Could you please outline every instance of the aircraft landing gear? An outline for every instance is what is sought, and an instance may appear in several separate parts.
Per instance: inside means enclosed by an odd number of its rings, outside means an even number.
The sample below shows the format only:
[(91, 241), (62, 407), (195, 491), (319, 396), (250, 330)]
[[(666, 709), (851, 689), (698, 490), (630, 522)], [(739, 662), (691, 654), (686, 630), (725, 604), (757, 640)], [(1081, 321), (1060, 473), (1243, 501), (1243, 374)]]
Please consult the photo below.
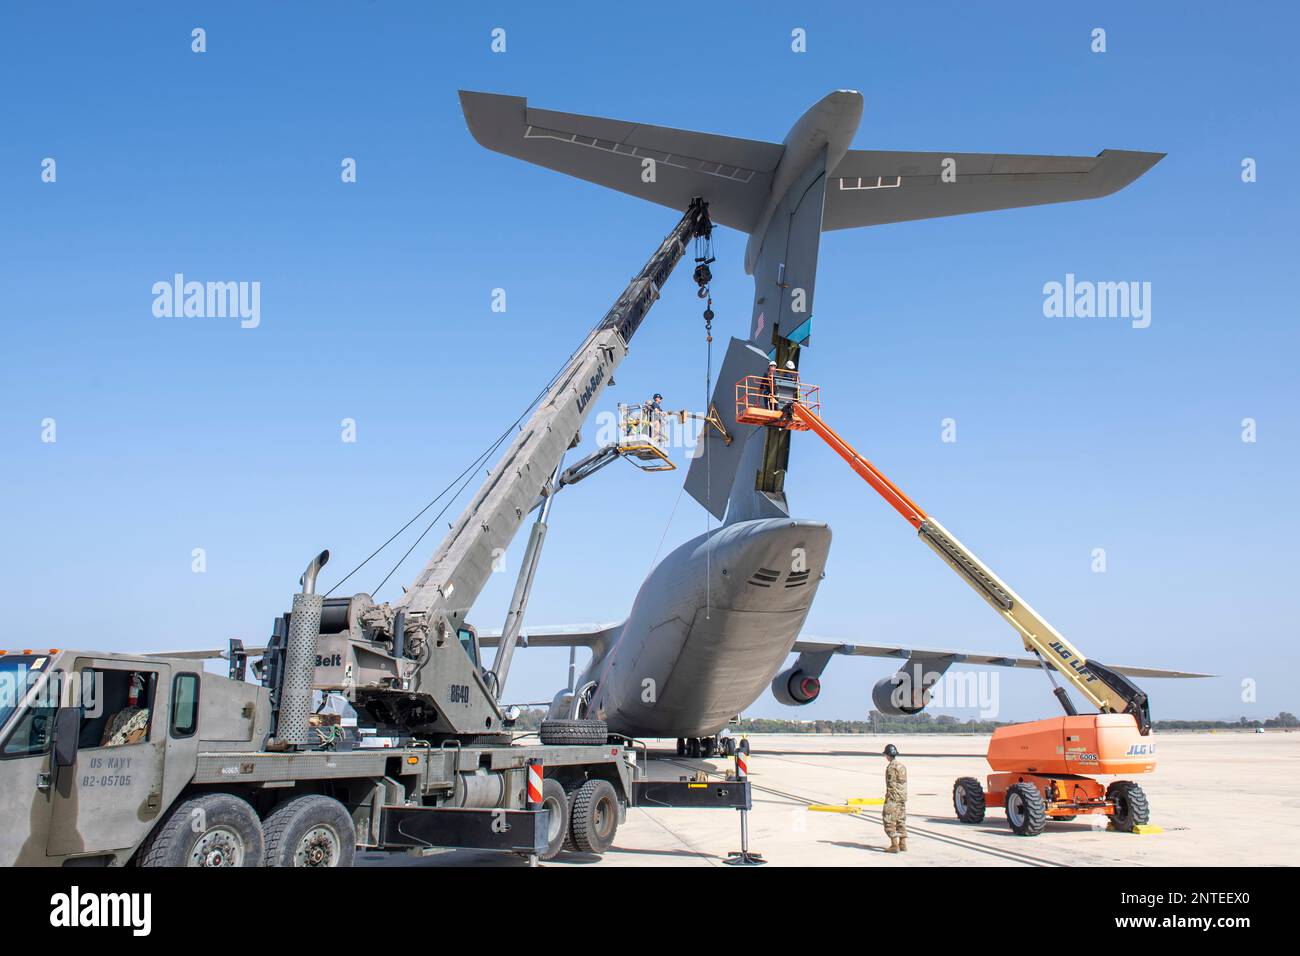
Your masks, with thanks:
[(676, 756), (695, 758), (731, 757), (738, 753), (749, 754), (749, 745), (747, 740), (730, 735), (698, 738), (676, 738)]

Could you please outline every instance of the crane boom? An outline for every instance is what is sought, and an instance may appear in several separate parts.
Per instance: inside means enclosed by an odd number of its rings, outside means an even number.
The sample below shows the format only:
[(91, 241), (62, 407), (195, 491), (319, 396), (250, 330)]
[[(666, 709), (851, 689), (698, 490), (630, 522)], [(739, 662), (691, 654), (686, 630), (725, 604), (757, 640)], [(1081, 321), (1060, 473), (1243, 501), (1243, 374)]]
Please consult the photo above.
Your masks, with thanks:
[(566, 450), (576, 443), (580, 429), (626, 354), (632, 338), (686, 249), (687, 242), (698, 236), (707, 236), (711, 229), (707, 204), (697, 198), (606, 314), (571, 357), (533, 413), (409, 589), (392, 607), (406, 612), (408, 626), (416, 626), (442, 612), (458, 627), (485, 585), (500, 554), (504, 552), (561, 461)]
[[(941, 557), (1020, 634), (1026, 649), (1046, 662), (1102, 713), (1130, 713), (1144, 735), (1150, 728), (1148, 696), (1127, 678), (1086, 657), (939, 522), (924, 511), (802, 401), (788, 403), (791, 419), (814, 432), (916, 529), (922, 541)], [(1070, 713), (1068, 697), (1058, 693)]]

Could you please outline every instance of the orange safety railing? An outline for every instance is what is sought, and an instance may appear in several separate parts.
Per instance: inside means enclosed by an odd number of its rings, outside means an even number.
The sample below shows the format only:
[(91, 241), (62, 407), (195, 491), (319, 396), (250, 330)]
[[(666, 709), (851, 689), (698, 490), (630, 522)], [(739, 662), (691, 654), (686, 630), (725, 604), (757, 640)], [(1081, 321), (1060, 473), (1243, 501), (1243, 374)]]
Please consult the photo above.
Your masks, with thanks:
[(738, 382), (736, 388), (736, 421), (747, 424), (780, 427), (796, 430), (807, 430), (809, 425), (792, 414), (791, 406), (798, 405), (820, 414), (820, 387), (800, 381), (797, 371), (772, 368), (767, 374), (747, 376)]

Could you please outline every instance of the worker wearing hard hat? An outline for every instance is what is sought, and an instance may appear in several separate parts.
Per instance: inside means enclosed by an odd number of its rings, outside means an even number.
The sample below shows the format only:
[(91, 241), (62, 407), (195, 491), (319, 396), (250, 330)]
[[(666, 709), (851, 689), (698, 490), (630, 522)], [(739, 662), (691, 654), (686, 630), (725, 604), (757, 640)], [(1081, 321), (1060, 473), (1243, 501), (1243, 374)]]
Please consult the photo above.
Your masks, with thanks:
[(885, 776), (885, 800), (882, 813), (882, 819), (885, 831), (891, 842), (885, 853), (907, 852), (906, 820), (907, 778), (907, 769), (898, 759), (898, 750), (892, 743), (885, 747), (883, 754), (888, 760)]
[(650, 401), (645, 404), (645, 409), (649, 435), (651, 442), (656, 445), (661, 445), (662, 429), (664, 415), (662, 394), (656, 392)]

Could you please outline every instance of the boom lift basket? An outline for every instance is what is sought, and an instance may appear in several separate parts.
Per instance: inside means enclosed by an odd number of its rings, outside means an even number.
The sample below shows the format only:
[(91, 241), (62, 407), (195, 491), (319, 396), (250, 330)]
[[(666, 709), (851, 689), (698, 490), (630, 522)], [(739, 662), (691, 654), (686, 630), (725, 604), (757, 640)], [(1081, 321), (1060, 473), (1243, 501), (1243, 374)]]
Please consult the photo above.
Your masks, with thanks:
[(630, 461), (640, 469), (651, 472), (675, 470), (675, 466), (664, 448), (667, 413), (652, 410), (643, 405), (620, 403), (618, 407), (618, 435), (616, 447), (619, 455)]
[(794, 430), (808, 430), (810, 426), (792, 415), (791, 405), (799, 404), (820, 417), (820, 387), (801, 382), (797, 371), (772, 367), (767, 374), (746, 376), (736, 384), (736, 420), (741, 423), (786, 428)]

